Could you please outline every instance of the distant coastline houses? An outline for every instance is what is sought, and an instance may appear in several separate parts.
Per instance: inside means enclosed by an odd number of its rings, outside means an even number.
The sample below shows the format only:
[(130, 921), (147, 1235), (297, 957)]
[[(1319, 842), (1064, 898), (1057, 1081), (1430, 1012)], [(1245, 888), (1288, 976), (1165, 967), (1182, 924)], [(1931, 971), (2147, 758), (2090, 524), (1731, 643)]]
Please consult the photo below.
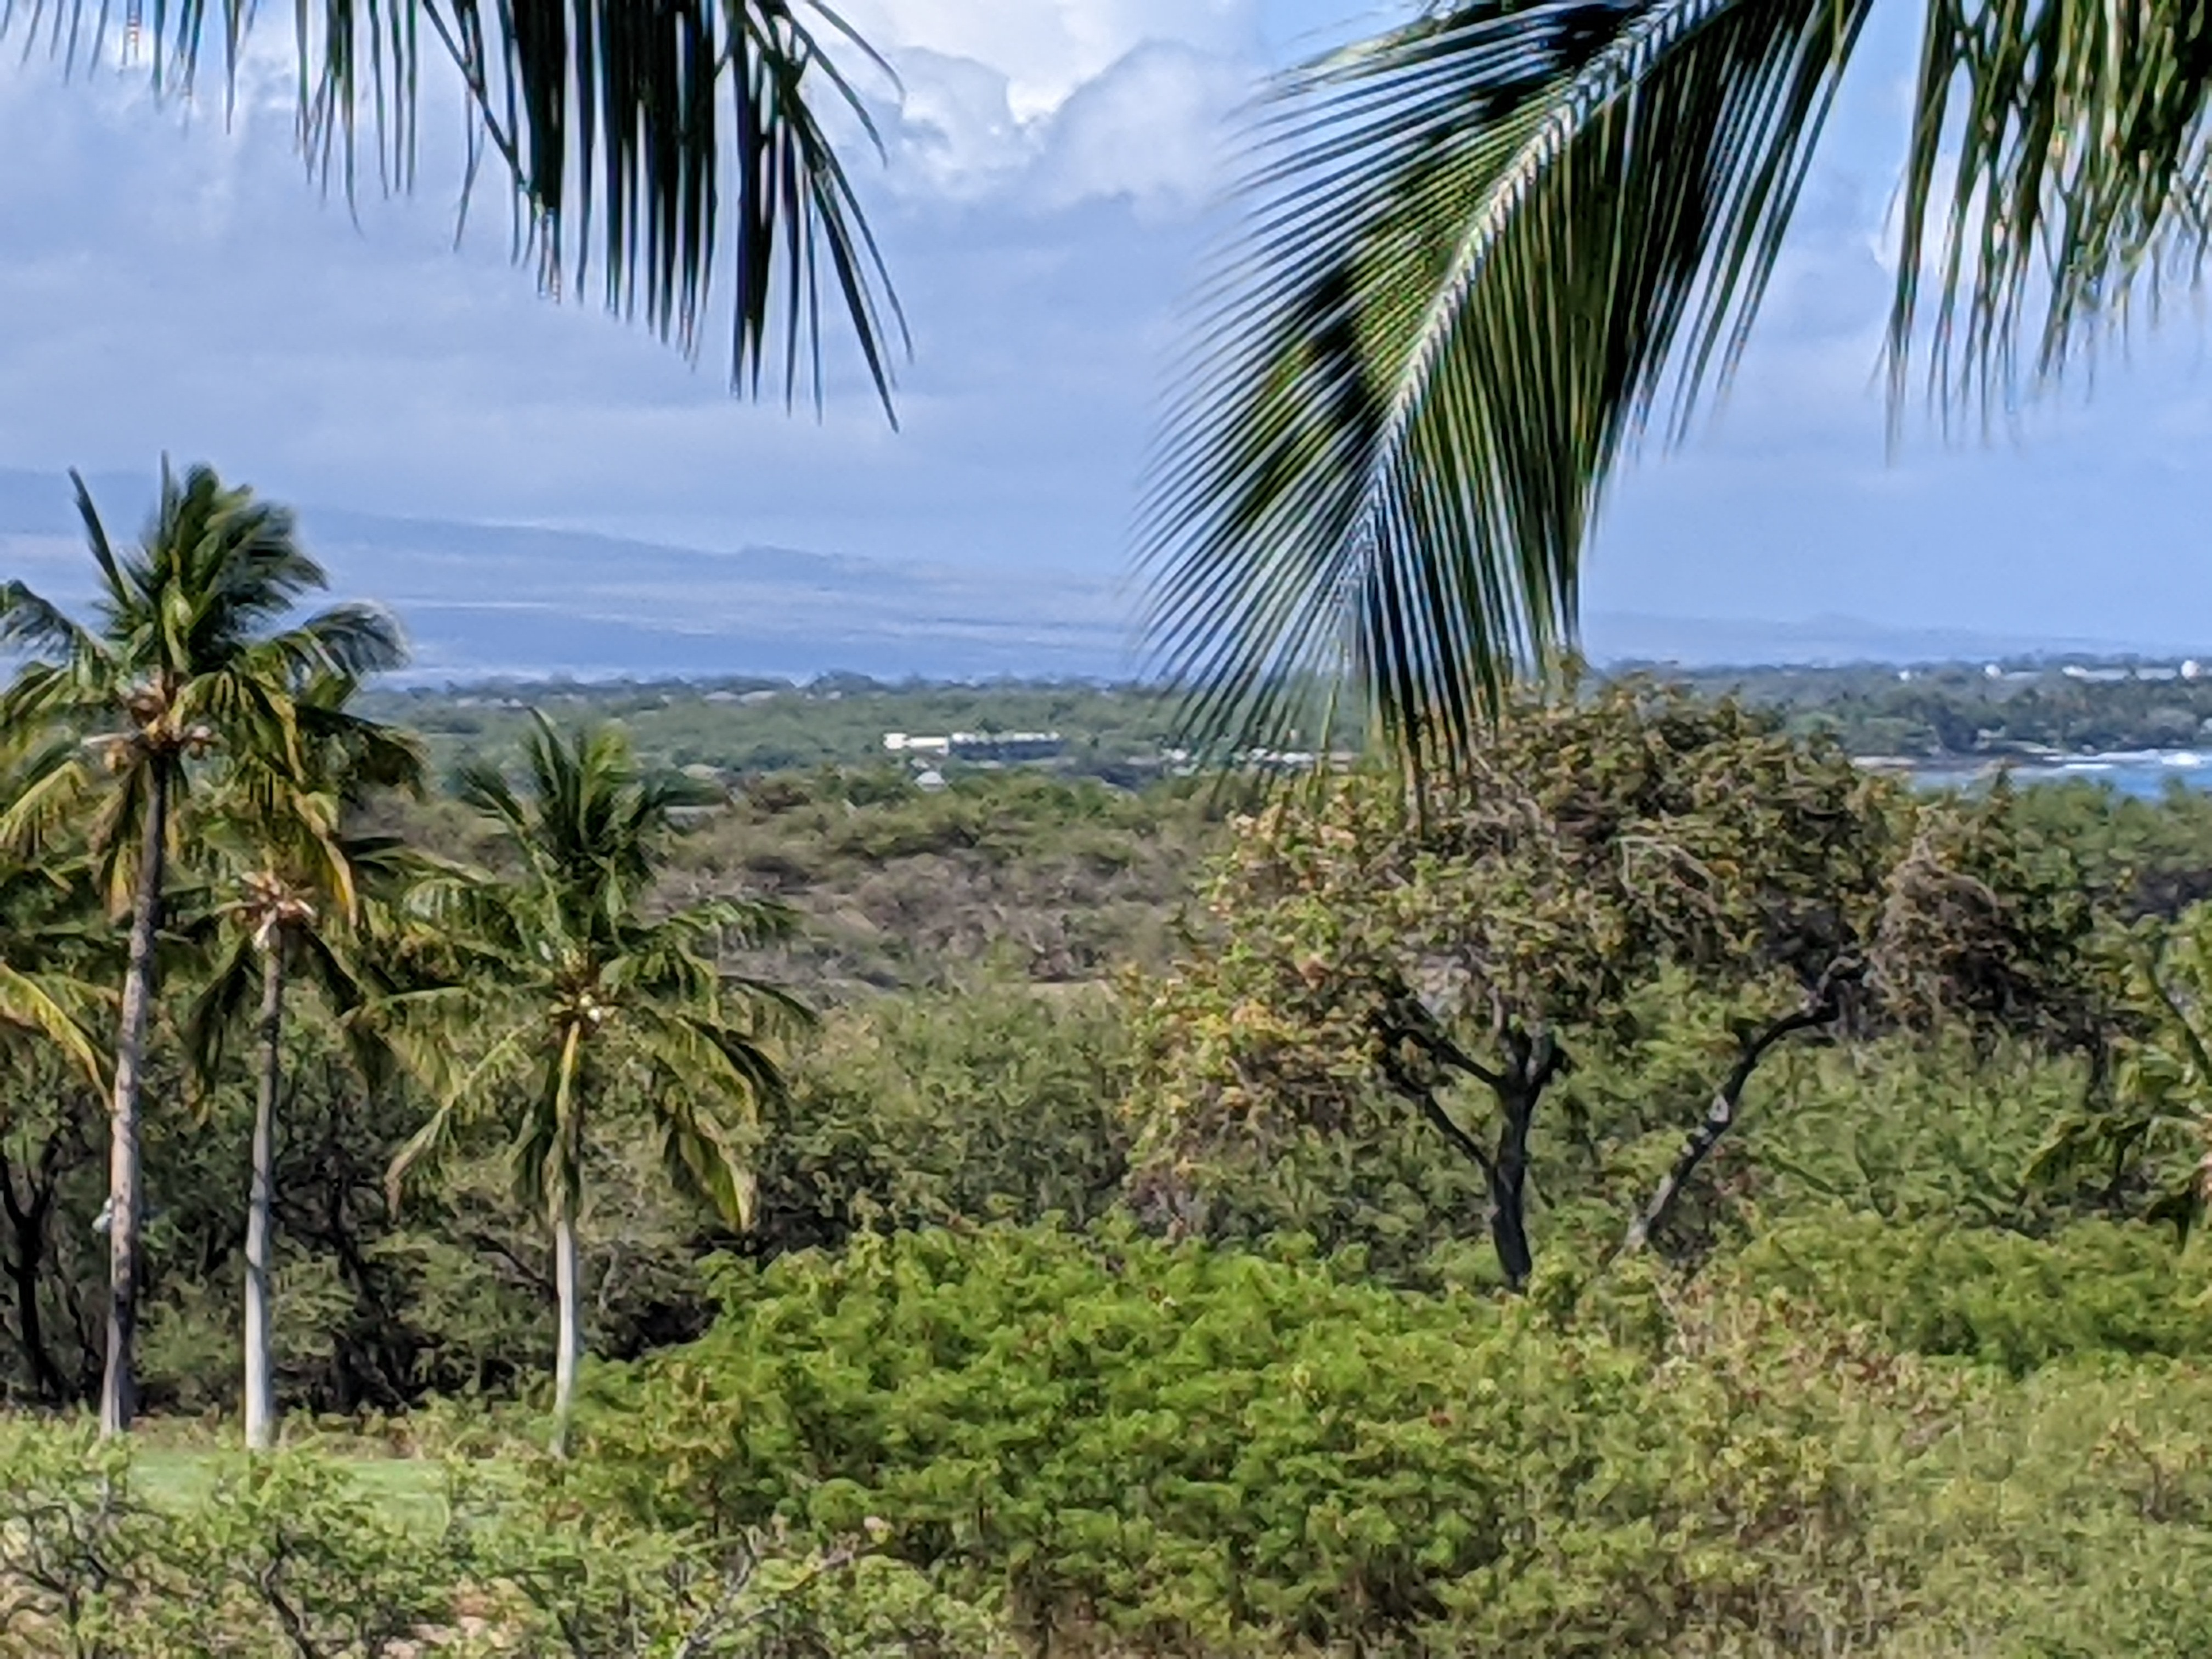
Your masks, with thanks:
[(918, 764), (946, 760), (980, 765), (1021, 764), (1060, 757), (1067, 748), (1064, 737), (1056, 732), (960, 732), (931, 736), (886, 732), (881, 739), (885, 752), (907, 757)]
[[(955, 763), (985, 768), (1047, 763), (1064, 756), (1068, 745), (1060, 732), (963, 732), (929, 735), (886, 731), (881, 738), (885, 754), (902, 759), (915, 770), (915, 782), (927, 791), (946, 787), (940, 766)], [(1256, 748), (1237, 750), (1231, 758), (1235, 767), (1264, 773), (1303, 774), (1323, 766), (1334, 770), (1349, 769), (1358, 757), (1346, 750), (1328, 752)], [(1164, 747), (1150, 769), (1172, 776), (1190, 776), (1198, 768), (1197, 758), (1188, 749)]]

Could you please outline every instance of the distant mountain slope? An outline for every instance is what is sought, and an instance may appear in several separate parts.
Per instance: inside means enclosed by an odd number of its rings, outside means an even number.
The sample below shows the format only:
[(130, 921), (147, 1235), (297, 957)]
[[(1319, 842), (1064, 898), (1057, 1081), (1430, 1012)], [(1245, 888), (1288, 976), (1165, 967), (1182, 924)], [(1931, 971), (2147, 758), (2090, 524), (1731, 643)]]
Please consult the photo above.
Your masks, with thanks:
[[(401, 616), (415, 644), (416, 679), (510, 675), (691, 677), (757, 674), (799, 678), (850, 669), (879, 678), (1124, 677), (1134, 671), (1134, 600), (1126, 583), (1050, 568), (960, 568), (764, 547), (717, 552), (563, 530), (397, 517), (310, 506), (301, 510), (303, 530), (342, 596), (375, 599)], [(1895, 628), (1844, 617), (1784, 623), (1599, 614), (1589, 619), (1588, 646), (1595, 660), (1680, 664), (1905, 662), (2070, 651), (2207, 651), (2212, 642), (2004, 637), (1953, 628)], [(88, 595), (89, 572), (66, 481), (58, 475), (0, 469), (0, 575), (20, 575), (67, 596)], [(100, 474), (89, 481), (113, 532), (135, 533), (153, 498), (150, 478)]]
[(1126, 614), (1112, 583), (1048, 569), (965, 569), (757, 547), (723, 554), (563, 531), (388, 519), (313, 508), (302, 513), (303, 526), (339, 586), (374, 596), (401, 613), (415, 641), (419, 671), (811, 674), (850, 667), (884, 678), (1031, 674), (1112, 677), (1129, 672)]
[[(963, 568), (767, 548), (714, 552), (562, 530), (389, 517), (347, 510), (302, 507), (301, 529), (341, 595), (376, 599), (402, 617), (415, 647), (416, 677), (514, 673), (810, 675), (846, 668), (884, 678), (1020, 675), (1115, 677), (1131, 672), (1129, 613), (1115, 582), (1048, 568)], [(88, 572), (65, 481), (46, 475), (0, 471), (0, 563), (14, 574), (73, 595), (88, 593)], [(143, 480), (100, 478), (90, 481), (112, 532), (136, 531), (152, 495)]]

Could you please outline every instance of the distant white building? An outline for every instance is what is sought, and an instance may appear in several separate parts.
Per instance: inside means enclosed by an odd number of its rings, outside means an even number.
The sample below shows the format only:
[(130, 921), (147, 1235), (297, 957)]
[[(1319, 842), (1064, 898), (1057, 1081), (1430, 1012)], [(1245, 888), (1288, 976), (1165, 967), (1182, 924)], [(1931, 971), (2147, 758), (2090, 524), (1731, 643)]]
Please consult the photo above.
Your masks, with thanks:
[(881, 740), (887, 753), (962, 760), (975, 763), (1016, 763), (1054, 758), (1065, 751), (1066, 741), (1058, 732), (960, 732), (927, 736), (885, 732)]
[(952, 757), (974, 762), (1019, 763), (1054, 758), (1065, 750), (1065, 740), (1058, 732), (1016, 732), (994, 733), (955, 732), (948, 739)]

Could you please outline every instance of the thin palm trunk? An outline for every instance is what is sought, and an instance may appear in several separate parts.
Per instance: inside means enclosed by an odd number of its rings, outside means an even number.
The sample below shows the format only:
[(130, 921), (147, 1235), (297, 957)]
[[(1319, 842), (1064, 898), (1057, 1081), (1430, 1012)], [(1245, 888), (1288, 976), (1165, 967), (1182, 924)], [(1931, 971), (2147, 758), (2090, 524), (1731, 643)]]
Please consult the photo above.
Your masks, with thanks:
[(275, 1122), (282, 1067), (281, 1043), (285, 976), (286, 934), (281, 927), (273, 928), (263, 958), (263, 992), (259, 1020), (259, 1073), (252, 1139), (250, 1203), (246, 1237), (244, 1312), (244, 1431), (249, 1450), (266, 1450), (274, 1444), (276, 1419), (270, 1317)]
[(567, 1455), (577, 1372), (584, 1349), (580, 1322), (580, 1260), (575, 1220), (581, 1174), (577, 1164), (581, 1136), (574, 1133), (574, 1092), (581, 1033), (580, 1026), (572, 1024), (565, 1035), (557, 1077), (552, 1202), (557, 1327), (554, 1397), (554, 1429), (550, 1448), (556, 1457)]
[(555, 1425), (551, 1445), (555, 1456), (567, 1455), (577, 1370), (582, 1355), (580, 1300), (580, 1249), (572, 1203), (562, 1200), (553, 1221), (556, 1295), (558, 1303), (554, 1409)]
[(101, 1434), (109, 1437), (129, 1431), (136, 1409), (135, 1355), (141, 1186), (139, 1126), (147, 1028), (153, 993), (165, 858), (169, 781), (162, 761), (151, 761), (122, 1006), (111, 1115), (109, 1234), (111, 1282), (100, 1416)]

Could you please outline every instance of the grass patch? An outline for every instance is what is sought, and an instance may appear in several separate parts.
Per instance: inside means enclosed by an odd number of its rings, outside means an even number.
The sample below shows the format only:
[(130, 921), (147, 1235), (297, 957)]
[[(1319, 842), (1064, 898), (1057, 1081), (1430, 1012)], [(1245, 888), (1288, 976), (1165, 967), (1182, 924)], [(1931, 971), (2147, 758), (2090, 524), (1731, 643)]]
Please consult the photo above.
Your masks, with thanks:
[[(446, 1524), (447, 1507), (444, 1471), (439, 1463), (423, 1459), (392, 1456), (346, 1455), (333, 1457), (349, 1486), (364, 1503), (386, 1518), (416, 1530), (434, 1534)], [(131, 1461), (132, 1478), (140, 1496), (150, 1505), (173, 1512), (187, 1511), (205, 1504), (224, 1472), (241, 1468), (246, 1455), (240, 1450), (214, 1446), (190, 1447), (155, 1445), (134, 1449)]]

